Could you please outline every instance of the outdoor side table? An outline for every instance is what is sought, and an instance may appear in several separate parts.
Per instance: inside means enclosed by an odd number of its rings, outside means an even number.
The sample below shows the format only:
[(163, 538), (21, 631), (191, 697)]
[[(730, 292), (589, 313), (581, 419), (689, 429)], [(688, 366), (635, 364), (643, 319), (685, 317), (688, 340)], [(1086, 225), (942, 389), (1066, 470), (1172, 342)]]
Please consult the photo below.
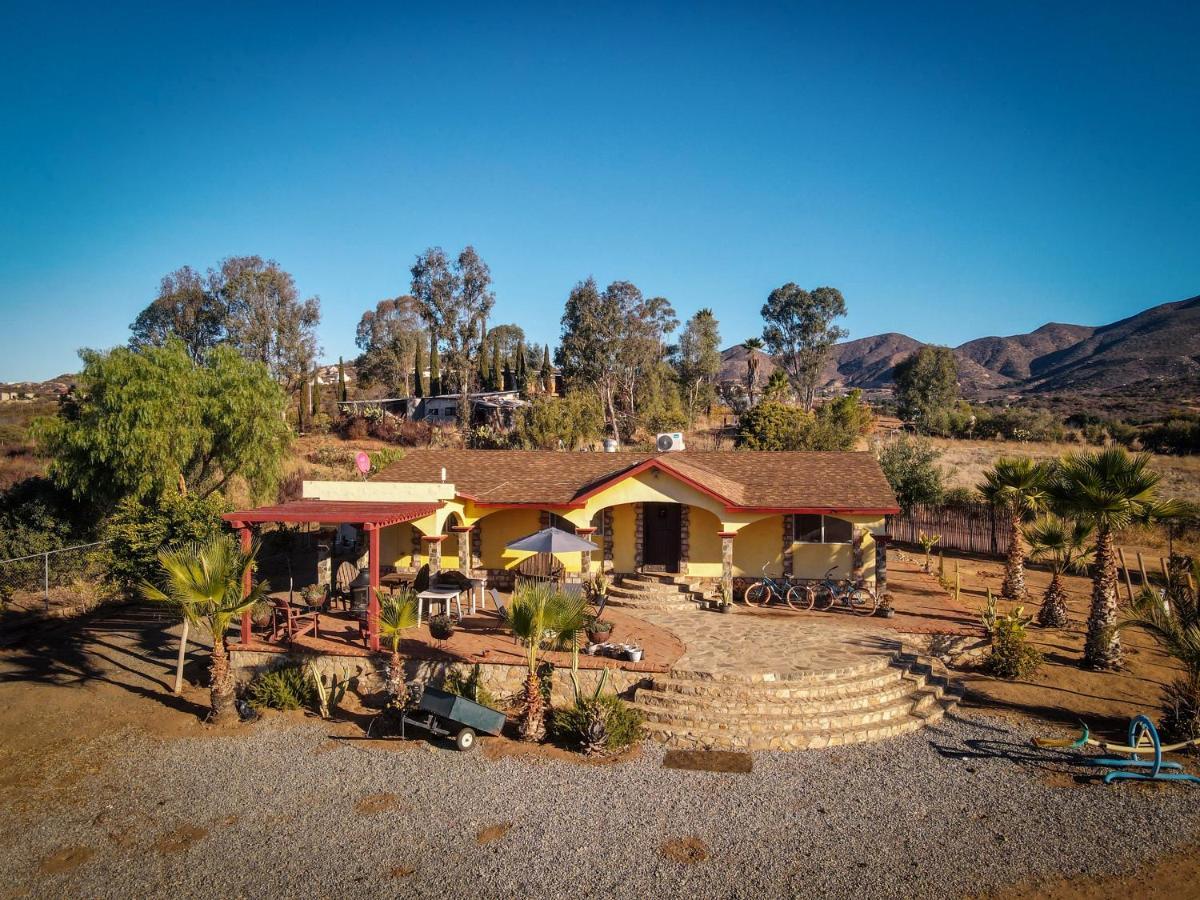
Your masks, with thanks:
[(421, 625), (424, 607), (427, 601), (432, 607), (433, 602), (441, 603), (443, 610), (448, 610), (448, 603), (453, 599), (460, 621), (462, 617), (462, 611), (460, 601), (462, 588), (451, 586), (433, 586), (417, 594), (417, 627)]

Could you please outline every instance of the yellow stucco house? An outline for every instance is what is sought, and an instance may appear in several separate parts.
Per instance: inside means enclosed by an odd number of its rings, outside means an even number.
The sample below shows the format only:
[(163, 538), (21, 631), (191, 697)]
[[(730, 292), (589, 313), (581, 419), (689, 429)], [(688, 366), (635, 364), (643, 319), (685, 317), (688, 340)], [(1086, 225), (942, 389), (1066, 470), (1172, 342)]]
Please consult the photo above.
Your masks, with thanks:
[(897, 502), (873, 455), (866, 452), (679, 451), (666, 453), (432, 450), (412, 450), (367, 481), (305, 481), (302, 505), (319, 503), (329, 506), (378, 504), (407, 509), (406, 521), (378, 522), (379, 569), (411, 572), (427, 562), (435, 569), (486, 570), (490, 583), (506, 585), (527, 555), (506, 549), (508, 544), (551, 524), (590, 538), (599, 547), (589, 560), (574, 552), (559, 558), (569, 578), (601, 569), (617, 574), (647, 571), (677, 573), (690, 579), (736, 582), (768, 573), (816, 579), (834, 565), (841, 577), (860, 576), (874, 582), (883, 559), (885, 516), (898, 512)]

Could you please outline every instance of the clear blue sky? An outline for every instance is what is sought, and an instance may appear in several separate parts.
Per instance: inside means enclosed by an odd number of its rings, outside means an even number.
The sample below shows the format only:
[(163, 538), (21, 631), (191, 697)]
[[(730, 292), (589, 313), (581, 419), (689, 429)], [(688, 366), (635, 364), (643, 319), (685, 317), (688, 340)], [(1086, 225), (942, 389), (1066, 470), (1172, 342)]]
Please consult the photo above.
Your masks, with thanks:
[(536, 341), (556, 340), (563, 299), (577, 279), (628, 279), (671, 300), (682, 316), (712, 306), (727, 345), (760, 331), (758, 311), (769, 289), (789, 280), (843, 290), (852, 337), (892, 330), (951, 345), (986, 334), (1022, 332), (1050, 320), (1097, 324), (1200, 292), (1200, 7), (1196, 4), (984, 3), (745, 6), (559, 7), (367, 4), (89, 4), (70, 7), (4, 1), (0, 32), (0, 380), (47, 377), (76, 367), (76, 347), (118, 345), (164, 273), (186, 263), (204, 269), (226, 255), (255, 253), (276, 259), (322, 301), (325, 359), (354, 355), (354, 326), (365, 308), (407, 289), (412, 258), (427, 246), (474, 244), (493, 269), (497, 321), (519, 321)]

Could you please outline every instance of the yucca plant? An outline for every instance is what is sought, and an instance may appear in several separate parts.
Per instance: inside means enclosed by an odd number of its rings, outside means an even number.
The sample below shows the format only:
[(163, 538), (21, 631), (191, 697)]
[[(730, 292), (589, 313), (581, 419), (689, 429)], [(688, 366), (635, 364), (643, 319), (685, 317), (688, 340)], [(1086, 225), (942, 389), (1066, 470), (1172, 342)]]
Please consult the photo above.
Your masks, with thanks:
[(1057, 516), (1045, 516), (1023, 528), (1023, 535), (1030, 548), (1029, 559), (1050, 563), (1052, 575), (1037, 616), (1037, 623), (1044, 627), (1065, 627), (1069, 621), (1062, 575), (1068, 571), (1084, 571), (1095, 553), (1088, 543), (1095, 529), (1090, 523), (1080, 520), (1069, 521)]
[[(1136, 627), (1142, 629), (1153, 637), (1162, 651), (1180, 664), (1184, 672), (1163, 688), (1163, 717), (1160, 723), (1161, 730), (1172, 740), (1188, 740), (1200, 737), (1200, 607), (1193, 584), (1200, 584), (1200, 563), (1193, 561), (1180, 565), (1177, 557), (1172, 560), (1174, 570), (1170, 585), (1162, 596), (1151, 589), (1143, 589), (1127, 614), (1119, 624), (1119, 628)], [(1190, 569), (1191, 581), (1187, 578)]]
[(545, 732), (545, 704), (538, 675), (538, 666), (542, 651), (551, 647), (569, 645), (565, 639), (568, 634), (577, 634), (583, 627), (584, 616), (581, 599), (567, 597), (550, 585), (539, 583), (526, 583), (515, 592), (507, 612), (507, 623), (517, 638), (525, 645), (528, 672), (524, 688), (520, 724), (520, 733), (523, 740), (532, 741), (541, 740)]
[(941, 539), (941, 534), (928, 534), (922, 530), (918, 535), (918, 541), (922, 547), (925, 556), (924, 565), (924, 571), (928, 574), (932, 574), (932, 549)]
[(229, 666), (226, 635), (233, 621), (265, 597), (267, 585), (261, 582), (253, 586), (247, 595), (243, 596), (244, 581), (255, 569), (256, 544), (248, 551), (242, 551), (230, 536), (222, 535), (203, 543), (195, 542), (174, 548), (163, 548), (157, 554), (162, 573), (161, 586), (146, 582), (141, 585), (141, 593), (147, 600), (171, 604), (193, 625), (206, 627), (212, 637), (213, 647), (210, 659), (210, 691), (211, 721), (216, 724), (226, 724), (237, 721), (234, 682)]
[(1025, 549), (1022, 525), (1048, 508), (1051, 497), (1050, 488), (1054, 471), (1053, 465), (1023, 457), (1000, 457), (984, 475), (985, 481), (977, 487), (985, 500), (1008, 514), (1011, 521), (1011, 532), (1009, 546), (1006, 553), (1005, 572), (1001, 593), (1005, 598), (1022, 601), (1026, 599), (1027, 593), (1024, 574)]
[(1095, 546), (1092, 570), (1093, 586), (1083, 664), (1093, 669), (1119, 669), (1124, 663), (1118, 630), (1118, 568), (1114, 537), (1116, 531), (1136, 522), (1146, 522), (1175, 515), (1182, 508), (1177, 503), (1160, 499), (1158, 495), (1160, 476), (1149, 468), (1149, 454), (1130, 455), (1124, 448), (1112, 447), (1099, 451), (1070, 455), (1060, 462), (1052, 488), (1055, 506), (1061, 513), (1094, 525)]
[(379, 602), (379, 634), (391, 645), (385, 689), (389, 706), (402, 710), (407, 700), (407, 690), (399, 648), (403, 633), (417, 625), (417, 602), (415, 594), (410, 589), (385, 596), (377, 590), (376, 595)]

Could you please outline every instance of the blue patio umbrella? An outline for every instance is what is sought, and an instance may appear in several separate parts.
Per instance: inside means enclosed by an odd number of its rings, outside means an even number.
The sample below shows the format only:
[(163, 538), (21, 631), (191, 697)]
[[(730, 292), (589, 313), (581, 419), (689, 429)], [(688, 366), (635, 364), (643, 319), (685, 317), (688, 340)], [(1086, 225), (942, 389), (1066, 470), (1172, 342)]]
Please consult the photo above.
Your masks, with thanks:
[(507, 544), (507, 549), (537, 553), (559, 553), (574, 552), (589, 553), (600, 548), (596, 544), (565, 531), (554, 527), (550, 527)]

